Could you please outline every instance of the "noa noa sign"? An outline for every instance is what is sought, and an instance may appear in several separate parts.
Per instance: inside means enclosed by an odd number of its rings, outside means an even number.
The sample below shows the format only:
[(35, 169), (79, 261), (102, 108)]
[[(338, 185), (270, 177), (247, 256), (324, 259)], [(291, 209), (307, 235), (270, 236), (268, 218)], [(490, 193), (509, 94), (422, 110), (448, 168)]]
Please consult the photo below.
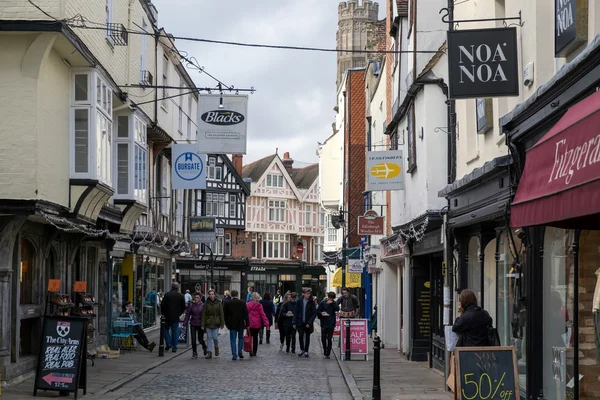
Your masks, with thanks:
[(518, 58), (516, 28), (495, 28), (493, 29), (483, 29), (452, 31), (448, 31), (448, 46), (450, 93), (451, 98), (477, 98), (488, 97), (517, 96), (519, 92)]

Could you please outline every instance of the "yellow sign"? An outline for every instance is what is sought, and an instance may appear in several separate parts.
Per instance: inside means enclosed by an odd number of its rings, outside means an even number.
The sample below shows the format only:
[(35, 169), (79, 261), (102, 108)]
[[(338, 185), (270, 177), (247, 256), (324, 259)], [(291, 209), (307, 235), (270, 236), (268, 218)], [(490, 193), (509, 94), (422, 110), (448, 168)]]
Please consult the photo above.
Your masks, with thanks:
[(390, 179), (400, 175), (401, 171), (401, 167), (394, 163), (388, 162), (377, 164), (372, 167), (370, 172), (372, 176), (377, 178), (384, 179)]
[[(346, 287), (353, 288), (361, 288), (361, 273), (350, 273), (346, 272)], [(331, 284), (332, 287), (342, 287), (342, 268), (337, 268), (334, 273)]]
[(430, 288), (430, 281), (426, 281), (424, 284), (425, 289), (426, 288)]

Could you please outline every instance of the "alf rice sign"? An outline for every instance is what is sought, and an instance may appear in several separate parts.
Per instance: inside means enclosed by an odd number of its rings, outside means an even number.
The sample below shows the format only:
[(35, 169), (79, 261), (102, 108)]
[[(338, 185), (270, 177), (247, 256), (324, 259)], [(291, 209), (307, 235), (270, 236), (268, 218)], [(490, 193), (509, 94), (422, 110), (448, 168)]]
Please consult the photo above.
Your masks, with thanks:
[(450, 98), (473, 98), (511, 96), (519, 96), (519, 85), (517, 39), (516, 27), (508, 28), (481, 29), (469, 30), (448, 31), (448, 47), (450, 94)]

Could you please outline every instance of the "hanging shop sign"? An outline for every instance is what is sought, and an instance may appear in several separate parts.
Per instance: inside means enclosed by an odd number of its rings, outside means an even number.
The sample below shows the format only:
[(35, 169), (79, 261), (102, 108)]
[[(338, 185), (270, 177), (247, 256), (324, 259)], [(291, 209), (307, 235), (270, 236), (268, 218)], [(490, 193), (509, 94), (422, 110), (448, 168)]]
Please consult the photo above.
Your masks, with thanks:
[(190, 217), (190, 228), (189, 241), (192, 243), (203, 243), (207, 244), (215, 242), (217, 237), (216, 230), (216, 221), (214, 217)]
[(404, 190), (404, 176), (405, 178), (402, 150), (392, 150), (390, 151), (371, 151), (367, 152), (366, 168), (367, 184), (367, 191)]
[(555, 39), (555, 55), (559, 57), (563, 57), (567, 55), (587, 41), (588, 31), (588, 1), (576, 0), (555, 0)]
[(206, 154), (199, 154), (196, 144), (175, 144), (172, 148), (173, 157), (172, 166), (172, 189), (206, 189), (206, 170), (205, 166)]
[(363, 260), (359, 259), (352, 259), (348, 260), (348, 272), (351, 273), (362, 273), (363, 271)]
[(46, 315), (43, 319), (40, 350), (34, 388), (34, 396), (38, 395), (36, 390), (68, 392), (74, 392), (77, 399), (78, 388), (82, 388), (86, 393), (86, 357), (87, 347), (86, 334), (87, 318), (66, 316), (52, 316)]
[(450, 94), (450, 98), (474, 98), (512, 96), (519, 96), (519, 88), (517, 33), (515, 26), (510, 28), (500, 28), (448, 31), (448, 47)]
[(358, 235), (384, 235), (384, 217), (379, 217), (376, 211), (370, 210), (365, 212), (364, 216), (358, 216)]
[(383, 258), (402, 255), (404, 248), (404, 243), (401, 237), (397, 234), (389, 238), (381, 241), (382, 249), (382, 256)]
[(200, 152), (205, 153), (230, 154), (246, 154), (247, 138), (247, 125), (248, 95), (222, 95), (203, 95), (199, 96), (198, 105), (198, 148)]

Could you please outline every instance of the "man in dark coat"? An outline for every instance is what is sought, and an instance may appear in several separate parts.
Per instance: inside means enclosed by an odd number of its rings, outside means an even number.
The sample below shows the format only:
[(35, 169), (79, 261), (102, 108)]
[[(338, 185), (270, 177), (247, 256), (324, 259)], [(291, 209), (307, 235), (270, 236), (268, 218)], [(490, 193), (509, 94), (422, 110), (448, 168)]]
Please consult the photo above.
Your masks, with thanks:
[(309, 357), (310, 336), (314, 329), (313, 325), (316, 317), (316, 306), (313, 298), (311, 294), (311, 288), (303, 288), (303, 295), (302, 299), (296, 302), (292, 323), (294, 328), (298, 330), (299, 343), (301, 352), (297, 355), (300, 357)]
[(321, 322), (321, 338), (325, 358), (329, 360), (332, 348), (332, 338), (336, 323), (336, 314), (339, 310), (339, 305), (335, 302), (336, 294), (333, 292), (327, 292), (327, 298), (320, 303), (317, 310), (317, 314)]
[[(243, 344), (244, 328), (250, 326), (249, 322), (248, 311), (246, 303), (239, 299), (239, 292), (236, 290), (231, 290), (231, 299), (225, 303), (223, 308), (225, 323), (230, 332), (230, 342), (232, 354), (232, 360), (243, 359)], [(236, 344), (236, 338), (238, 342)]]
[(165, 331), (164, 333), (166, 346), (165, 350), (172, 348), (172, 352), (176, 353), (179, 334), (179, 320), (181, 315), (186, 309), (185, 296), (179, 292), (179, 285), (177, 282), (173, 282), (171, 291), (166, 293), (161, 304), (161, 313), (165, 318)]

